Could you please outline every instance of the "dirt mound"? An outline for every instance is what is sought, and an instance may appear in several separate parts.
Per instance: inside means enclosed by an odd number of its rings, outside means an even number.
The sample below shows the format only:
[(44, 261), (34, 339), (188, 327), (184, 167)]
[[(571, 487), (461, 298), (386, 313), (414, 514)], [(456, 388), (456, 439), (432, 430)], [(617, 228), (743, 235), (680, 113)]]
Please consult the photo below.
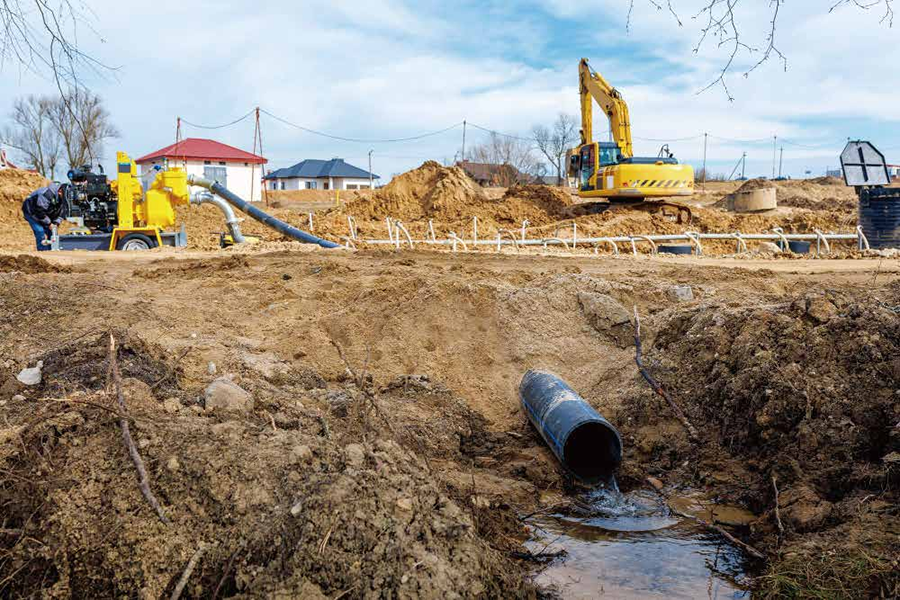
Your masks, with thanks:
[[(744, 192), (766, 188), (777, 188), (777, 206), (784, 207), (802, 208), (813, 210), (832, 210), (846, 212), (855, 211), (858, 205), (858, 200), (852, 188), (847, 187), (841, 179), (833, 177), (819, 177), (821, 178), (777, 181), (754, 179), (745, 182), (736, 192)], [(727, 198), (724, 198), (714, 205), (719, 208), (725, 208)]]
[(751, 179), (742, 184), (738, 189), (737, 192), (746, 192), (761, 189), (776, 187), (775, 183), (766, 179), (758, 178), (754, 179)]
[(528, 219), (530, 223), (537, 225), (544, 225), (548, 223), (564, 219), (568, 216), (567, 209), (573, 205), (572, 195), (562, 188), (543, 185), (525, 185), (509, 188), (500, 201), (500, 205), (492, 216), (497, 220), (506, 224), (520, 224), (522, 220)]
[[(773, 544), (777, 538), (772, 478), (778, 481), (780, 515), (785, 528), (784, 553), (794, 564), (819, 558), (824, 546), (834, 559), (801, 571), (796, 582), (803, 588), (824, 587), (822, 579), (837, 574), (836, 580), (846, 586), (855, 576), (856, 593), (877, 596), (897, 584), (896, 510), (900, 480), (900, 435), (896, 426), (900, 419), (897, 391), (900, 387), (900, 321), (895, 306), (900, 303), (900, 286), (894, 285), (877, 301), (865, 293), (817, 292), (778, 305), (733, 307), (705, 303), (667, 320), (658, 331), (651, 357), (659, 361), (666, 384), (689, 406), (689, 416), (708, 438), (716, 440), (722, 456), (707, 455), (705, 463), (694, 466), (713, 483), (724, 478), (716, 472), (734, 470), (728, 478), (744, 481), (733, 493), (761, 517), (752, 530), (761, 544)], [(776, 560), (766, 585), (775, 596), (788, 592), (791, 583), (774, 575), (784, 568)], [(665, 456), (663, 448), (655, 456)]]
[(812, 183), (819, 185), (842, 186), (846, 186), (845, 182), (842, 178), (833, 176), (824, 176), (806, 180)]
[(29, 226), (22, 216), (21, 209), (22, 202), (33, 190), (48, 184), (47, 179), (33, 172), (16, 169), (2, 169), (0, 173), (0, 225), (3, 229), (3, 236), (0, 236), (0, 248), (23, 250), (30, 248), (34, 250), (34, 238)]
[(396, 219), (409, 220), (428, 218), (451, 220), (471, 216), (473, 208), (489, 201), (482, 188), (457, 167), (445, 167), (434, 161), (428, 161), (418, 168), (394, 178), (388, 185), (371, 195), (349, 203), (341, 209), (341, 213), (351, 215), (358, 219), (378, 220), (389, 216)]
[[(134, 435), (148, 469), (152, 487), (173, 524), (163, 525), (142, 497), (109, 404), (111, 398), (102, 390), (105, 334), (56, 352), (92, 368), (83, 370), (47, 357), (48, 386), (5, 404), (0, 440), (17, 442), (0, 445), (0, 502), (4, 507), (0, 568), (16, 575), (0, 581), (2, 596), (46, 594), (67, 597), (109, 597), (138, 594), (148, 598), (168, 597), (192, 555), (202, 546), (205, 550), (185, 592), (185, 597), (382, 597), (473, 597), (528, 596), (530, 590), (509, 559), (494, 550), (477, 534), (472, 514), (447, 495), (421, 457), (366, 427), (352, 437), (328, 426), (324, 415), (305, 409), (316, 389), (327, 384), (319, 377), (294, 387), (295, 402), (254, 413), (205, 412), (192, 395), (157, 388), (158, 377), (171, 369), (151, 359), (147, 348), (122, 338), (120, 358)], [(331, 383), (329, 398), (345, 397), (352, 408), (356, 394), (351, 384)], [(49, 393), (70, 390), (63, 401)], [(263, 392), (251, 386), (259, 406)]]
[(34, 172), (17, 169), (2, 169), (0, 172), (0, 202), (15, 201), (21, 202), (31, 191), (47, 184), (46, 178)]
[(0, 256), (0, 272), (19, 272), (29, 274), (71, 272), (71, 268), (52, 264), (41, 258), (29, 255), (20, 255), (16, 256)]

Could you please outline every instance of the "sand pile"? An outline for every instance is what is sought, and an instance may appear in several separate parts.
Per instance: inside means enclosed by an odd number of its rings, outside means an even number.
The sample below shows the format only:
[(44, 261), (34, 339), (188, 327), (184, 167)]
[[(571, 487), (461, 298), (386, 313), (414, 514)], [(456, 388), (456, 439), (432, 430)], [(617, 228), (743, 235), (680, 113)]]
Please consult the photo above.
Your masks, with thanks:
[(428, 161), (418, 168), (396, 177), (386, 186), (376, 191), (371, 198), (363, 198), (350, 202), (338, 212), (347, 215), (351, 215), (360, 220), (379, 220), (388, 216), (402, 220), (413, 220), (425, 218), (452, 220), (472, 216), (474, 208), (489, 201), (483, 190), (458, 167), (445, 167), (434, 161)]
[(34, 242), (30, 227), (23, 219), (21, 211), (22, 202), (32, 191), (47, 184), (47, 180), (42, 176), (34, 172), (16, 169), (2, 169), (0, 173), (0, 225), (4, 230), (4, 234), (0, 238), (0, 248), (33, 249)]

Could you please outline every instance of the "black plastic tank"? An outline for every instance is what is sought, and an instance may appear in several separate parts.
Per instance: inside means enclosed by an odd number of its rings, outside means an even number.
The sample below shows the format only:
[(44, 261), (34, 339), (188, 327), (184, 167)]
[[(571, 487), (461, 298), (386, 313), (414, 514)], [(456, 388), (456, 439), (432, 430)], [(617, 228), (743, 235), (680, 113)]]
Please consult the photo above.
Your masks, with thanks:
[(900, 189), (894, 188), (871, 188), (861, 190), (859, 201), (859, 224), (872, 249), (894, 248), (900, 248)]

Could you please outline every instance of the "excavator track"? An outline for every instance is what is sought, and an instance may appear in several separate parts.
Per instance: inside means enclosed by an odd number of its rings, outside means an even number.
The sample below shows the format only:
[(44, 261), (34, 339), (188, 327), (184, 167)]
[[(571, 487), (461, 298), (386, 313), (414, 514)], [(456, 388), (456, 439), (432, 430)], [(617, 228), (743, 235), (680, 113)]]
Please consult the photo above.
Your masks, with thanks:
[(568, 216), (572, 218), (586, 215), (599, 214), (612, 210), (637, 210), (661, 216), (676, 223), (686, 225), (691, 224), (693, 215), (690, 207), (682, 204), (665, 200), (645, 200), (634, 202), (583, 202), (572, 205), (568, 211)]

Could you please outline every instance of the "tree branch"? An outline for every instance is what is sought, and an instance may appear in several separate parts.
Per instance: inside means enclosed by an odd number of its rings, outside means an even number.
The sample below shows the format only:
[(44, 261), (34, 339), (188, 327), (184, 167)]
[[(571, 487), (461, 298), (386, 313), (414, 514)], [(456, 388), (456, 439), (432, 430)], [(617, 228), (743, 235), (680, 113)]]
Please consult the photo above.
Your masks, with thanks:
[(679, 421), (684, 427), (693, 441), (699, 441), (699, 436), (696, 429), (687, 418), (682, 410), (671, 397), (652, 376), (643, 365), (642, 358), (641, 326), (637, 306), (634, 306), (634, 318), (635, 362), (640, 373), (654, 391), (665, 400)]

